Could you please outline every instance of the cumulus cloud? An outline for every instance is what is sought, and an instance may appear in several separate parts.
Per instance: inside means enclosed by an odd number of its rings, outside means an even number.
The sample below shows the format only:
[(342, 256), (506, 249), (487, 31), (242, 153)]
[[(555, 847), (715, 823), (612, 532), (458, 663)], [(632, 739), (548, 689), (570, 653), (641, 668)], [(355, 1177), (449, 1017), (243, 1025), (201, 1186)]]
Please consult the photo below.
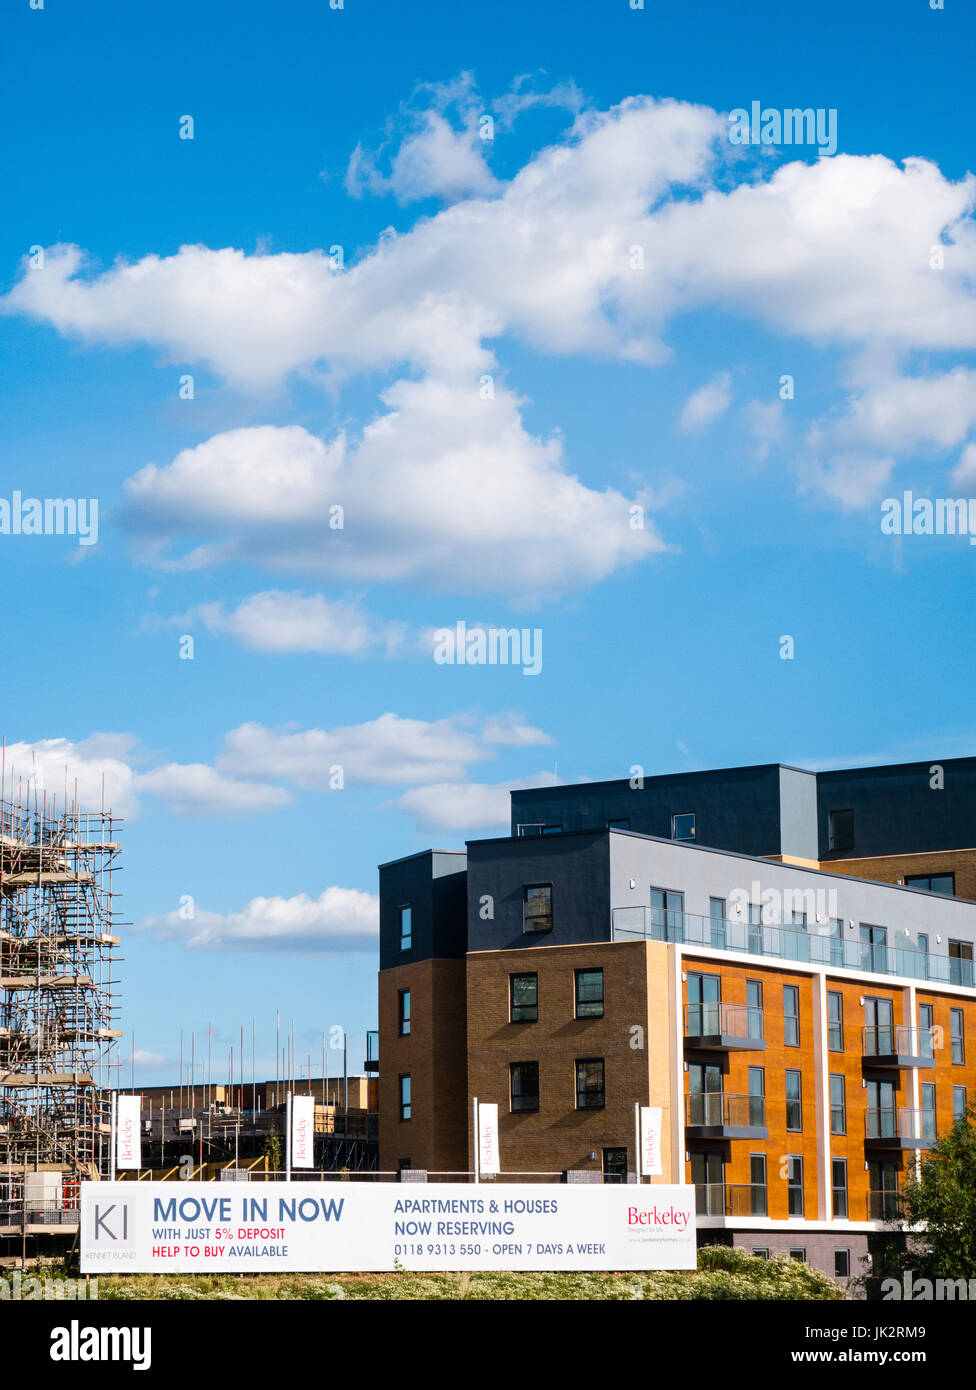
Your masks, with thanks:
[(278, 809), (292, 801), (290, 793), (282, 788), (224, 774), (207, 764), (185, 764), (169, 763), (138, 775), (136, 785), (139, 790), (151, 793), (177, 814), (187, 817), (203, 817), (220, 816), (244, 817)]
[(228, 636), (253, 650), (269, 653), (314, 652), (357, 656), (379, 649), (390, 655), (400, 646), (405, 630), (403, 625), (381, 622), (365, 612), (358, 603), (340, 600), (330, 601), (322, 595), (272, 590), (251, 595), (232, 608), (220, 602), (201, 604), (184, 618), (190, 622), (197, 614), (211, 632)]
[(159, 940), (180, 940), (188, 949), (214, 951), (276, 951), (331, 955), (354, 951), (374, 951), (378, 938), (379, 897), (367, 892), (332, 886), (315, 898), (303, 893), (287, 898), (281, 896), (252, 898), (239, 912), (225, 914), (196, 910), (191, 920), (184, 919), (178, 910), (145, 917), (137, 926)]
[(426, 380), (399, 382), (382, 394), (388, 411), (368, 425), (354, 448), (341, 435), (327, 443), (300, 427), (265, 426), (227, 432), (181, 452), (166, 466), (148, 465), (125, 482), (125, 521), (150, 545), (146, 556), (165, 562), (182, 542), (181, 562), (208, 564), (240, 558), (270, 569), (327, 576), (346, 582), (406, 582), (473, 592), (505, 590), (514, 595), (550, 595), (593, 583), (665, 546), (651, 524), (639, 531), (630, 527), (630, 500), (612, 488), (593, 490), (565, 470), (559, 437), (543, 441), (525, 431), (520, 399), (499, 386), (493, 399), (482, 400), (475, 384)]
[(953, 470), (951, 476), (952, 483), (957, 486), (970, 487), (976, 486), (976, 443), (970, 443), (964, 449), (957, 464)]
[(679, 423), (682, 430), (686, 432), (693, 432), (702, 430), (727, 411), (732, 402), (732, 384), (730, 374), (726, 371), (720, 371), (709, 381), (690, 395), (682, 410)]
[(540, 772), (530, 779), (511, 780), (495, 784), (447, 782), (411, 788), (392, 803), (405, 811), (424, 829), (462, 832), (474, 829), (496, 829), (511, 825), (510, 792), (518, 788), (562, 785), (559, 778), (552, 772)]
[(103, 805), (122, 818), (134, 815), (138, 808), (137, 775), (131, 764), (140, 754), (137, 740), (131, 735), (119, 733), (98, 733), (77, 742), (61, 737), (7, 744), (5, 756), (5, 793), (16, 800), (20, 794), (31, 803), (47, 794), (48, 804), (56, 797), (59, 812), (64, 809), (65, 786), (69, 803), (74, 803), (76, 784), (79, 809), (96, 811)]

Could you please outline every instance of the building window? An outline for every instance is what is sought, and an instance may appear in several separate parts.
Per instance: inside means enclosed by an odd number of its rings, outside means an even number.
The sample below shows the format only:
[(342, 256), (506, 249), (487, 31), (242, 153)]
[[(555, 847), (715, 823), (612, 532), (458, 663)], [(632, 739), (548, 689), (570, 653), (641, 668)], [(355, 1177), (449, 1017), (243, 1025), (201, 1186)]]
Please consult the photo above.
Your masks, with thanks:
[(961, 1065), (965, 1064), (964, 1023), (964, 1017), (963, 1010), (959, 1008), (951, 1008), (950, 1013), (951, 1059), (953, 1064)]
[(668, 941), (682, 941), (683, 935), (684, 893), (652, 887), (650, 893), (652, 939)]
[(936, 1088), (934, 1083), (921, 1083), (920, 1090), (921, 1112), (921, 1136), (927, 1139), (934, 1140), (936, 1136)]
[(550, 835), (561, 834), (563, 830), (562, 822), (558, 824), (547, 824), (542, 827), (542, 835)]
[(695, 840), (695, 813), (680, 813), (672, 815), (672, 839), (682, 841)]
[(830, 1097), (830, 1131), (832, 1135), (846, 1135), (846, 1108), (845, 1077), (841, 1074), (831, 1074), (829, 1079)]
[(843, 918), (830, 918), (828, 935), (830, 944), (829, 948), (830, 962), (831, 966), (844, 966)]
[(748, 1037), (755, 1039), (763, 1039), (763, 989), (761, 981), (753, 980), (746, 980), (747, 1003)]
[(759, 1257), (768, 1260), (770, 1256), (770, 1252), (769, 1247), (752, 1247), (751, 1252), (753, 1256)]
[(765, 1217), (768, 1213), (767, 1208), (767, 1193), (766, 1158), (765, 1154), (750, 1154), (750, 1215), (755, 1216), (761, 1216)]
[(803, 1168), (803, 1157), (798, 1155), (788, 1155), (787, 1180), (788, 1184), (788, 1215), (803, 1217), (804, 1213)]
[(972, 943), (950, 939), (948, 945), (948, 953), (950, 961), (950, 983), (972, 987), (974, 982), (973, 971), (973, 947)]
[(552, 884), (541, 884), (539, 885), (529, 885), (524, 888), (523, 919), (523, 932), (528, 933), (551, 931), (553, 926), (552, 907)]
[(399, 990), (398, 995), (398, 1031), (401, 1036), (408, 1036), (411, 1031), (411, 995), (410, 990)]
[(410, 1171), (412, 1167), (412, 1160), (409, 1158), (400, 1158), (398, 1164), (399, 1171)]
[(510, 1021), (514, 1023), (536, 1022), (538, 1018), (538, 976), (534, 973), (528, 974), (514, 974), (510, 976)]
[(868, 1161), (869, 1179), (869, 1219), (885, 1221), (897, 1218), (899, 1214), (898, 1175), (898, 1164), (893, 1161)]
[(576, 1081), (577, 1109), (605, 1108), (605, 1070), (604, 1059), (577, 1059), (576, 1064)]
[(755, 1127), (764, 1127), (766, 1122), (765, 1117), (765, 1069), (761, 1066), (749, 1066), (748, 1071), (749, 1117), (749, 1125)]
[(630, 818), (621, 818), (619, 819), (611, 819), (607, 821), (607, 829), (612, 830), (630, 831)]
[(850, 1275), (850, 1249), (846, 1247), (842, 1248), (835, 1248), (834, 1253), (834, 1272), (835, 1278), (848, 1278)]
[(931, 1004), (920, 1003), (918, 1007), (919, 1022), (918, 1045), (918, 1055), (927, 1058), (932, 1058), (934, 1054), (933, 1047), (933, 1035), (934, 1009)]
[(905, 876), (904, 885), (910, 887), (936, 893), (951, 895), (955, 894), (954, 873), (927, 876), (923, 875)]
[(539, 1110), (539, 1061), (510, 1063), (511, 1112), (533, 1112)]
[(603, 1148), (603, 1183), (620, 1184), (627, 1183), (627, 1148)]
[(968, 1107), (967, 1100), (967, 1088), (964, 1086), (953, 1086), (953, 1116), (954, 1122), (964, 1120), (967, 1114)]
[(929, 953), (929, 934), (920, 932), (918, 934), (918, 949), (920, 953), (925, 954)]
[(410, 1121), (412, 1108), (411, 1097), (411, 1074), (400, 1074), (399, 1079), (399, 1117), (401, 1121)]
[(604, 1016), (604, 973), (602, 969), (583, 969), (575, 971), (575, 1005), (577, 1018), (598, 1018)]
[(786, 1131), (798, 1132), (802, 1131), (802, 1116), (801, 1073), (797, 1070), (786, 1070), (785, 1075), (786, 1099)]
[(854, 815), (852, 809), (829, 811), (828, 818), (829, 850), (834, 851), (851, 850), (854, 846)]
[(784, 1038), (784, 1045), (789, 1046), (799, 1046), (800, 1042), (799, 1023), (799, 987), (794, 985), (783, 985)]
[(725, 949), (727, 944), (726, 921), (727, 912), (725, 899), (713, 898), (709, 899), (710, 923), (710, 945), (718, 949)]
[(789, 1255), (790, 1259), (800, 1262), (806, 1262), (806, 1247), (794, 1247), (789, 1249)]
[(843, 1158), (834, 1158), (831, 1163), (832, 1203), (833, 1219), (848, 1219), (848, 1197), (847, 1160)]
[(720, 976), (689, 971), (687, 982), (687, 1030), (690, 1035), (698, 1037), (721, 1034)]
[(835, 991), (828, 991), (827, 999), (828, 1011), (828, 1046), (830, 1051), (844, 1052), (843, 1001), (842, 993)]
[(399, 908), (400, 920), (400, 948), (403, 952), (412, 948), (412, 909), (410, 905), (404, 905)]

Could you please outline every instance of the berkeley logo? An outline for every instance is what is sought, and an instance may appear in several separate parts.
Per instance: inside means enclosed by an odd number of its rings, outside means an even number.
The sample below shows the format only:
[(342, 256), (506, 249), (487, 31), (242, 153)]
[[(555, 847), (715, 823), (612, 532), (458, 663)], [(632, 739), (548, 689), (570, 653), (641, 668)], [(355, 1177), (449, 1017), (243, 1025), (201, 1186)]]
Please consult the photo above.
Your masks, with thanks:
[(634, 1206), (628, 1207), (628, 1226), (673, 1226), (683, 1231), (686, 1227), (689, 1219), (689, 1213), (675, 1208), (673, 1205), (666, 1208), (658, 1208), (656, 1204), (649, 1210), (640, 1210)]

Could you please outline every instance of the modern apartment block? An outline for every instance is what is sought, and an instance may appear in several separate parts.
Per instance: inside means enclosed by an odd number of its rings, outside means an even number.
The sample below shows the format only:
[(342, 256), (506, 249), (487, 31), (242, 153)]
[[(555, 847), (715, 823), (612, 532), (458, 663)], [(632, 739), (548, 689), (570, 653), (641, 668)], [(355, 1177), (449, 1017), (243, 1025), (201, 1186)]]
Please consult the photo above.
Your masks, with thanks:
[(884, 1242), (906, 1174), (976, 1094), (976, 759), (816, 774), (777, 765), (514, 792), (511, 836), (469, 842), (466, 851), (428, 851), (382, 866), (379, 998), (380, 1167), (462, 1177), (473, 1168), (471, 1099), (499, 1104), (502, 1172), (594, 1181), (635, 1181), (634, 1104), (662, 1107), (662, 1181), (696, 1184), (700, 1239), (795, 1255), (839, 1277), (861, 1270), (861, 1258)]

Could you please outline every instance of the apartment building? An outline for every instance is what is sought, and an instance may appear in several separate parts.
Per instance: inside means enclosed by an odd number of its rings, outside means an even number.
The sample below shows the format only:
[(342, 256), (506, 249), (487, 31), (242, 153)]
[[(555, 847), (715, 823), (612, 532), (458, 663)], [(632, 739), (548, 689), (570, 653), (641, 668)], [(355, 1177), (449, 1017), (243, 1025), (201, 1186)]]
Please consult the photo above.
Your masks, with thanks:
[(428, 851), (382, 866), (379, 1043), (380, 1167), (462, 1176), (472, 1169), (471, 1098), (498, 1103), (503, 1172), (592, 1181), (635, 1181), (634, 1103), (662, 1108), (662, 1175), (652, 1181), (696, 1184), (699, 1239), (794, 1255), (840, 1277), (860, 1271), (862, 1258), (887, 1239), (906, 1175), (976, 1095), (976, 903), (963, 896), (976, 854), (976, 759), (822, 774), (775, 766), (512, 793), (512, 835), (468, 843), (466, 851)]

